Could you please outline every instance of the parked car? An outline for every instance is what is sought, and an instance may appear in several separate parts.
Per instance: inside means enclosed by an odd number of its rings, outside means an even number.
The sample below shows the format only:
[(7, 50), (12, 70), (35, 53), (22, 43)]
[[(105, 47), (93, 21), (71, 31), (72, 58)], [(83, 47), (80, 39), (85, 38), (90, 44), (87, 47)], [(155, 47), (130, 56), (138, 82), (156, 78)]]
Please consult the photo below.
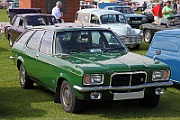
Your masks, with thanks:
[(85, 4), (81, 5), (80, 6), (80, 10), (85, 9), (95, 8), (96, 7), (92, 5), (88, 5)]
[(147, 12), (146, 9), (143, 13), (142, 11), (142, 15), (145, 15), (146, 17), (147, 23), (152, 23), (154, 21), (154, 17), (152, 13), (153, 12)]
[[(156, 56), (155, 59), (159, 60), (169, 65), (171, 72), (171, 77), (170, 79), (174, 82), (179, 84), (180, 86), (180, 74), (179, 70), (180, 66), (180, 47), (180, 30), (178, 29), (174, 29), (176, 30), (167, 30), (156, 32), (154, 36), (150, 46), (148, 50), (147, 55), (148, 57), (153, 58), (155, 56)], [(158, 55), (155, 54), (158, 53)]]
[(118, 35), (121, 39), (121, 41), (129, 47), (138, 49), (142, 41), (142, 31), (138, 29), (133, 29), (127, 22), (124, 15), (122, 13), (112, 10), (108, 10), (90, 9), (85, 9), (83, 10), (79, 10), (76, 14), (75, 22), (91, 23), (100, 25), (105, 28), (111, 29), (113, 31), (118, 34)]
[(10, 46), (12, 46), (15, 41), (20, 34), (26, 30), (24, 29), (26, 29), (33, 26), (48, 25), (53, 25), (58, 22), (54, 16), (49, 14), (41, 14), (37, 13), (34, 13), (30, 14), (19, 14), (15, 15), (10, 25), (5, 26), (4, 30), (5, 32), (5, 36), (9, 41)]
[(98, 2), (97, 5), (98, 10), (99, 9), (103, 9), (108, 6), (116, 6), (120, 5), (120, 4), (112, 2), (106, 2), (102, 1), (104, 2)]
[(152, 23), (148, 23), (140, 25), (140, 27), (139, 27), (143, 32), (144, 37), (144, 41), (147, 43), (150, 43), (152, 40), (153, 36), (155, 33), (155, 32), (164, 30), (179, 29), (180, 27), (180, 15), (179, 14), (175, 15), (175, 16), (170, 19), (172, 20), (166, 19), (164, 18), (160, 19), (159, 24)]
[(138, 11), (143, 11), (143, 7), (141, 6), (139, 2), (131, 2), (133, 7), (133, 10)]
[(111, 30), (103, 28), (93, 24), (69, 23), (65, 23), (51, 26), (38, 26), (27, 30), (17, 39), (12, 48), (12, 58), (20, 74), (19, 78), (21, 87), (25, 89), (33, 87), (33, 83), (36, 82), (41, 84), (56, 93), (55, 94), (54, 101), (58, 103), (61, 102), (64, 111), (74, 113), (82, 110), (83, 105), (82, 102), (89, 101), (98, 101), (136, 99), (142, 105), (150, 107), (156, 107), (159, 101), (160, 95), (164, 93), (166, 87), (171, 86), (172, 83), (169, 79), (170, 71), (168, 66), (161, 62), (154, 62), (153, 60), (134, 53), (129, 52), (116, 35)]
[(127, 20), (128, 24), (129, 24), (133, 27), (139, 27), (139, 25), (146, 23), (146, 16), (144, 15), (138, 14), (137, 15), (133, 9), (127, 6), (108, 6), (103, 9), (109, 10), (113, 10), (123, 13)]
[(8, 8), (7, 9), (7, 13), (8, 17), (10, 17), (9, 10), (10, 9), (14, 9), (19, 8), (19, 2), (9, 2)]

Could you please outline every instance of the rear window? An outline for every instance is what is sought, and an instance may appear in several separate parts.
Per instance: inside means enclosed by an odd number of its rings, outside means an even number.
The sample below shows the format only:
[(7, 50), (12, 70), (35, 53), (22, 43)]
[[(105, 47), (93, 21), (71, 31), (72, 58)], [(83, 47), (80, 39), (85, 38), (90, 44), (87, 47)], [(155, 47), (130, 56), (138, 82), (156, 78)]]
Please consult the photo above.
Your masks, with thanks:
[(179, 49), (180, 41), (180, 37), (176, 35), (166, 35), (168, 36), (162, 35), (155, 35), (153, 39), (152, 46), (151, 44), (152, 48), (164, 50), (168, 51), (172, 51), (177, 52)]

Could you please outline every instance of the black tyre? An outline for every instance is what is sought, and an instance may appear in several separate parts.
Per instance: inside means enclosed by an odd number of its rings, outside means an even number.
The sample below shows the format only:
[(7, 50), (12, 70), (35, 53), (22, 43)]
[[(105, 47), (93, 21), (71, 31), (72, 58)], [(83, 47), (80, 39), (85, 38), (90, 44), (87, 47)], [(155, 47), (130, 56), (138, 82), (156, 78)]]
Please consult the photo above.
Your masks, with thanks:
[(154, 95), (150, 97), (149, 97), (139, 100), (139, 104), (142, 106), (152, 108), (157, 107), (158, 104), (160, 99), (160, 95)]
[(152, 34), (150, 30), (145, 30), (144, 33), (144, 40), (146, 43), (150, 43), (152, 39)]
[(72, 90), (72, 89), (67, 81), (64, 80), (61, 86), (60, 90), (60, 94), (61, 104), (64, 110), (64, 111), (72, 113), (76, 113), (82, 110), (82, 101), (77, 99)]
[(138, 50), (140, 48), (140, 44), (136, 44), (138, 45), (135, 45), (134, 49)]
[(12, 47), (14, 43), (12, 38), (13, 37), (9, 36), (9, 45)]
[(34, 81), (31, 80), (27, 74), (23, 65), (24, 64), (21, 64), (19, 72), (19, 76), (20, 84), (23, 89), (29, 89), (33, 87)]

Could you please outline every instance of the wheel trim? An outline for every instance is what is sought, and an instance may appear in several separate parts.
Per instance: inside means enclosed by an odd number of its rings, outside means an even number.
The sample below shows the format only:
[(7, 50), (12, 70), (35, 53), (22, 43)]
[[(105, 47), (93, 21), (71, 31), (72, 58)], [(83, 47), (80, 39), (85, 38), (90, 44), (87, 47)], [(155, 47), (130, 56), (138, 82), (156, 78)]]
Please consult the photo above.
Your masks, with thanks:
[(67, 87), (63, 89), (62, 93), (62, 97), (63, 103), (65, 106), (66, 107), (70, 107), (70, 106), (72, 103), (71, 93), (69, 87), (68, 89)]
[(10, 46), (14, 45), (13, 44), (12, 39), (10, 36), (9, 41)]
[(149, 42), (150, 38), (151, 35), (149, 31), (145, 33), (145, 41), (148, 42)]
[(23, 67), (21, 69), (20, 77), (20, 81), (23, 86), (25, 83), (25, 71)]

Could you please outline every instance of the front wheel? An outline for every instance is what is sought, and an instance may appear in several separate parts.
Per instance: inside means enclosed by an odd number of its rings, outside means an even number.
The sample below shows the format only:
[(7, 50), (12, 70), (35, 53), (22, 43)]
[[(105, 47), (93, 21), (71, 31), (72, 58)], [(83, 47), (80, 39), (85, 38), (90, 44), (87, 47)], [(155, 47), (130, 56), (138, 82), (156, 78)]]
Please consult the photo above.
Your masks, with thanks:
[(82, 105), (80, 100), (76, 98), (76, 97), (73, 92), (72, 89), (67, 81), (63, 81), (63, 82), (60, 89), (60, 96), (61, 104), (64, 110), (64, 111), (72, 113), (76, 113), (80, 111), (81, 109), (82, 111)]
[(152, 38), (152, 34), (150, 30), (145, 30), (144, 35), (144, 40), (146, 43), (150, 43)]
[(23, 64), (21, 64), (19, 72), (19, 76), (20, 84), (23, 89), (28, 89), (32, 88), (34, 83), (29, 77), (26, 72), (24, 67)]
[(158, 104), (160, 99), (160, 95), (153, 95), (153, 96), (141, 99), (140, 101), (139, 99), (139, 104), (142, 106), (152, 108), (157, 107)]

